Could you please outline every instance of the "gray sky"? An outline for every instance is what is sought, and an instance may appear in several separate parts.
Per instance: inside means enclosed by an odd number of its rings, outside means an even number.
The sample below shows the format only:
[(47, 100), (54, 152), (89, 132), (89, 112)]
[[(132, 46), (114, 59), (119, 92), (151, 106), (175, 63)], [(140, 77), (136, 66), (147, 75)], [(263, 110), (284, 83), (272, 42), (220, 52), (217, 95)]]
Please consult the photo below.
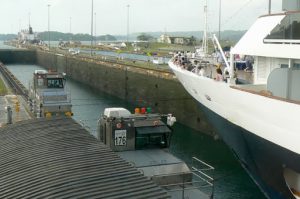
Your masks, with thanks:
[[(204, 0), (94, 0), (94, 12), (96, 12), (96, 35), (111, 34), (126, 34), (127, 30), (127, 9), (126, 5), (130, 5), (129, 12), (129, 32), (145, 32), (168, 31), (199, 31), (203, 29), (203, 21), (204, 17), (203, 10)], [(65, 32), (70, 32), (70, 17), (71, 19), (71, 33), (90, 33), (91, 29), (91, 0), (0, 0), (1, 9), (0, 14), (0, 33), (17, 33), (20, 28), (24, 29), (28, 27), (30, 13), (31, 24), (34, 30), (39, 32), (48, 30), (48, 9), (47, 5), (50, 4), (50, 30)], [(246, 30), (255, 21), (258, 16), (267, 13), (268, 4), (268, 0), (222, 0), (222, 30)], [(218, 29), (218, 20), (219, 0), (208, 0), (209, 30), (214, 31)], [(272, 8), (273, 12), (279, 12), (281, 9), (281, 0), (272, 0), (273, 3)]]

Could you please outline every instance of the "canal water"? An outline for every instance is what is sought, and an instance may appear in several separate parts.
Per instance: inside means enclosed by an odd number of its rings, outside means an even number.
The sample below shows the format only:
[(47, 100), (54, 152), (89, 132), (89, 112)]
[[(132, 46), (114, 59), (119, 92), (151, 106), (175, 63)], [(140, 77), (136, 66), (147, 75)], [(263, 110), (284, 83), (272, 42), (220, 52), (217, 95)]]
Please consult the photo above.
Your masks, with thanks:
[(5, 41), (0, 41), (0, 49), (15, 49), (15, 47), (5, 45), (4, 42)]
[[(221, 140), (215, 140), (209, 136), (203, 134), (181, 124), (176, 123), (174, 127), (174, 131), (172, 139), (170, 151), (176, 156), (189, 163), (194, 155), (215, 167), (215, 193), (214, 198), (219, 199), (261, 199), (265, 198), (263, 195), (247, 174), (239, 164), (227, 146)], [(74, 114), (73, 118), (83, 124), (94, 136), (97, 125), (97, 121), (99, 117), (103, 112), (104, 108), (111, 107), (124, 107), (131, 110), (135, 110), (133, 106), (122, 100), (104, 93), (92, 89), (68, 78), (67, 82), (67, 86), (71, 93)], [(43, 68), (35, 65), (8, 65), (9, 69), (27, 88), (32, 77), (34, 70)]]

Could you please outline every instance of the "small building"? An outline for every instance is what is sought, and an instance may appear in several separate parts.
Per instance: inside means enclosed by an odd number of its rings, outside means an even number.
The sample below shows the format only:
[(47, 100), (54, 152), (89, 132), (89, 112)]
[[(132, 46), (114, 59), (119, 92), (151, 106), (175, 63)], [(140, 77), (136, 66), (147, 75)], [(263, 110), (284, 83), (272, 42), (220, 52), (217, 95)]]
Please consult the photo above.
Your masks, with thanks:
[(190, 44), (191, 40), (191, 38), (189, 37), (175, 37), (171, 37), (171, 41), (172, 39), (173, 38), (174, 42), (174, 44), (178, 44), (185, 45)]
[(170, 36), (166, 35), (167, 34), (163, 34), (158, 38), (158, 42), (161, 43), (167, 43), (171, 44), (172, 42)]
[(164, 34), (160, 36), (158, 40), (159, 44), (160, 43), (177, 44), (186, 45), (191, 43), (191, 37), (175, 36), (171, 36)]

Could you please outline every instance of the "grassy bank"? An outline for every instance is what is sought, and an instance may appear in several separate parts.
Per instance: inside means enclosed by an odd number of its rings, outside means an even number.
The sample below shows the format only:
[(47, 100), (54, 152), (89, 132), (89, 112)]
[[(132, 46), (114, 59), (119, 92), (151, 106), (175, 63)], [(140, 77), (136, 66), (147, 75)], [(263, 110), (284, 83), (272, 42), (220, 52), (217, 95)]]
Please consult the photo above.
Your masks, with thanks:
[(0, 96), (2, 96), (6, 94), (7, 94), (7, 90), (5, 85), (2, 79), (0, 77)]

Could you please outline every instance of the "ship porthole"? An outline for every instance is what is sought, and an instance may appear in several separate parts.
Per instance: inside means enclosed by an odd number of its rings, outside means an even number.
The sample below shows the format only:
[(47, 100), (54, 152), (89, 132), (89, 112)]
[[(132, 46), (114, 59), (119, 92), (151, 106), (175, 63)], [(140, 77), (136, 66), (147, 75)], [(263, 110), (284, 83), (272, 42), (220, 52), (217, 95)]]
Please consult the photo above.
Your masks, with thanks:
[(285, 168), (284, 171), (284, 177), (287, 185), (289, 189), (293, 195), (296, 199), (300, 199), (300, 174), (291, 169), (287, 168)]

